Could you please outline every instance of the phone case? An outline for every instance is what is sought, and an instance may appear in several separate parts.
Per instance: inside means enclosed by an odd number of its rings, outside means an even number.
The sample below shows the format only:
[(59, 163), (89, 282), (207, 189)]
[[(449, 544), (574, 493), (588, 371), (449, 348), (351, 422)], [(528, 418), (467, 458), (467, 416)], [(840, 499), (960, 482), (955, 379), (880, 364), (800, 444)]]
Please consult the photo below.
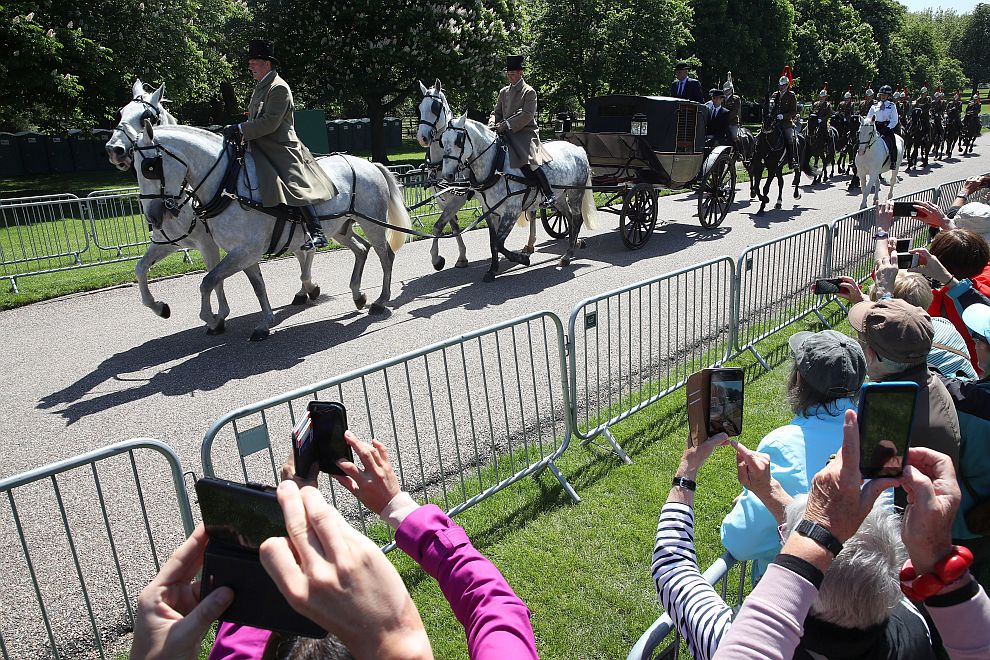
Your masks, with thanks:
[(706, 441), (708, 437), (708, 414), (710, 403), (711, 369), (704, 369), (690, 375), (686, 384), (687, 404), (689, 427), (688, 447), (694, 447)]
[(346, 458), (349, 462), (354, 462), (353, 451), (342, 438), (338, 449), (334, 448), (332, 442), (332, 417), (340, 415), (344, 430), (348, 429), (345, 406), (338, 402), (311, 401), (307, 406), (313, 425), (314, 439), (321, 472), (329, 474), (344, 475), (343, 471), (335, 463), (341, 458)]

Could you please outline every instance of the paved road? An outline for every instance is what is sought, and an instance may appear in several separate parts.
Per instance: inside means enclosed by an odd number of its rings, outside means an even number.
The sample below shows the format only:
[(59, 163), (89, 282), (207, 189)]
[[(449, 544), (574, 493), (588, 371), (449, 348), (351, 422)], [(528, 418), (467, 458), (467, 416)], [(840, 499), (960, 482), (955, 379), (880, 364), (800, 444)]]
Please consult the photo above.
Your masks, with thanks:
[[(713, 231), (701, 231), (696, 218), (696, 197), (687, 194), (660, 199), (660, 218), (666, 222), (641, 251), (626, 251), (615, 229), (615, 217), (603, 215), (608, 228), (589, 235), (586, 248), (568, 269), (556, 265), (562, 246), (542, 236), (530, 268), (512, 267), (492, 285), (480, 281), (488, 262), (487, 231), (474, 232), (467, 237), (469, 268), (432, 271), (426, 241), (406, 245), (396, 258), (393, 312), (382, 318), (355, 311), (347, 286), (353, 258), (343, 251), (319, 255), (313, 272), (324, 294), (314, 303), (300, 308), (287, 305), (299, 285), (295, 259), (266, 264), (263, 270), (278, 321), (273, 336), (261, 344), (246, 341), (258, 317), (256, 299), (243, 275), (228, 281), (227, 293), (232, 309), (225, 336), (208, 338), (198, 317), (200, 276), (192, 275), (153, 283), (153, 292), (172, 307), (171, 319), (162, 320), (140, 305), (137, 288), (127, 286), (54, 300), (0, 313), (0, 335), (7, 346), (0, 375), (4, 409), (0, 422), (5, 449), (0, 476), (9, 475), (134, 436), (161, 438), (176, 450), (186, 468), (200, 472), (198, 448), (205, 431), (216, 418), (233, 408), (455, 335), (538, 310), (549, 309), (564, 319), (580, 299), (721, 255), (736, 256), (747, 246), (828, 221), (858, 208), (859, 197), (845, 192), (846, 176), (831, 186), (802, 186), (803, 199), (791, 200), (786, 187), (783, 209), (756, 216), (757, 206), (741, 198), (723, 226)], [(987, 153), (933, 165), (929, 174), (904, 175), (894, 191), (900, 195), (990, 170), (990, 150), (984, 137), (977, 149)], [(375, 258), (369, 260), (364, 281), (369, 300), (377, 296), (381, 276)], [(518, 228), (508, 243), (521, 247), (525, 233)], [(448, 265), (456, 259), (453, 245), (444, 245)], [(8, 551), (14, 551), (9, 535), (2, 535)]]

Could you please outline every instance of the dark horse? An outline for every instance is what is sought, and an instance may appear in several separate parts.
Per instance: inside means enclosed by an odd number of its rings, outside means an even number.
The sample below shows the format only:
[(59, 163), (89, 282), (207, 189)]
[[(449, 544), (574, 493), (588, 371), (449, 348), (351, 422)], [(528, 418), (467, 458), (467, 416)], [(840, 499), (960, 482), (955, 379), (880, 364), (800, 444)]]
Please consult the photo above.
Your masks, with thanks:
[(849, 166), (848, 171), (852, 175), (848, 187), (849, 190), (853, 190), (858, 189), (860, 185), (857, 168), (855, 164), (855, 157), (858, 147), (858, 135), (862, 117), (857, 113), (848, 117), (846, 122), (844, 146), (841, 154), (839, 158), (840, 162), (848, 162)]
[(938, 160), (942, 152), (945, 131), (944, 126), (944, 116), (941, 114), (932, 114), (930, 124), (930, 130), (929, 143), (931, 147), (931, 158)]
[(959, 111), (947, 113), (945, 128), (945, 139), (944, 137), (945, 150), (943, 154), (943, 159), (947, 159), (951, 157), (954, 148), (957, 142), (961, 140), (962, 132), (963, 129)]
[(750, 130), (739, 125), (736, 139), (734, 144), (736, 159), (742, 162), (745, 168), (748, 169), (756, 149), (756, 139)]
[[(772, 115), (764, 114), (761, 131), (756, 135), (756, 147), (749, 169), (751, 188), (751, 199), (760, 196), (761, 206), (757, 215), (763, 214), (770, 199), (768, 194), (771, 183), (775, 177), (778, 183), (778, 199), (774, 207), (778, 209), (782, 207), (783, 172), (787, 159), (787, 148), (782, 128)], [(798, 150), (797, 159), (808, 175), (814, 178), (815, 174), (810, 168), (806, 154), (804, 136), (798, 135)], [(800, 199), (801, 194), (799, 189), (801, 170), (795, 167), (793, 179), (794, 199)], [(767, 178), (763, 193), (759, 195), (759, 184), (765, 167), (767, 171)]]
[(908, 155), (906, 170), (914, 169), (917, 165), (919, 157), (923, 160), (923, 167), (929, 167), (929, 154), (931, 146), (929, 142), (930, 138), (930, 121), (921, 107), (915, 107), (911, 112), (905, 131), (905, 151)]
[(982, 127), (978, 113), (967, 113), (965, 117), (963, 132), (960, 142), (960, 153), (972, 154), (976, 140), (982, 132)]
[(812, 113), (805, 128), (807, 141), (807, 158), (810, 166), (811, 160), (817, 158), (821, 170), (816, 172), (813, 182), (828, 181), (830, 177), (828, 169), (831, 165), (831, 176), (835, 176), (835, 158), (839, 132), (816, 114)]

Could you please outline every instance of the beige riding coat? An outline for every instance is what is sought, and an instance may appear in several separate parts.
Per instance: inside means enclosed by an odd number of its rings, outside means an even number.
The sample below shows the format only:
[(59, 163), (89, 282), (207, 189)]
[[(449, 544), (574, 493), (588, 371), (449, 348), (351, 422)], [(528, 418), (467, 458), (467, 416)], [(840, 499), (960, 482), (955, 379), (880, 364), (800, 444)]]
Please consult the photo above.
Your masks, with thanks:
[(306, 146), (300, 142), (294, 130), (294, 109), (291, 91), (287, 83), (272, 70), (257, 84), (250, 101), (247, 121), (241, 124), (241, 130), (249, 152), (254, 156), (259, 188), (263, 205), (268, 208), (282, 204), (294, 207), (306, 206), (330, 199), (336, 194), (335, 186), (319, 166)]
[(504, 120), (508, 125), (510, 130), (503, 135), (508, 147), (510, 166), (514, 168), (520, 168), (525, 165), (536, 168), (553, 160), (543, 147), (538, 134), (537, 113), (537, 92), (521, 78), (516, 84), (503, 87), (499, 93), (495, 108), (490, 120), (496, 126)]

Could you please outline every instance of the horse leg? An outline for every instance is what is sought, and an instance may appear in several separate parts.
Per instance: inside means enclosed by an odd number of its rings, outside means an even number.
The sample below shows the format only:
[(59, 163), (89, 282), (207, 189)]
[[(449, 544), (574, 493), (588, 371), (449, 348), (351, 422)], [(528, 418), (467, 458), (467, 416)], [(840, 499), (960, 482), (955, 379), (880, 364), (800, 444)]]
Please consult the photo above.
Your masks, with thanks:
[(274, 324), (274, 319), (259, 263), (255, 263), (244, 270), (245, 274), (248, 278), (262, 308), (262, 320), (253, 330), (249, 340), (253, 342), (261, 341), (267, 338), (270, 334), (270, 329)]
[(153, 265), (162, 259), (178, 250), (177, 246), (169, 244), (162, 244), (152, 243), (144, 255), (135, 266), (135, 272), (143, 305), (151, 309), (156, 315), (166, 319), (170, 317), (170, 308), (167, 303), (157, 301), (152, 294), (148, 285), (148, 272)]
[(361, 292), (360, 287), (363, 271), (370, 247), (369, 243), (354, 233), (352, 223), (346, 221), (339, 232), (333, 238), (352, 251), (355, 261), (349, 285), (356, 308), (360, 310), (364, 307), (367, 301), (366, 295)]
[[(579, 240), (579, 233), (583, 219), (580, 212), (581, 206), (581, 200), (584, 193), (580, 190), (575, 196), (574, 191), (568, 191), (564, 196), (564, 205), (566, 208), (565, 218), (566, 216), (569, 224), (569, 245), (567, 250), (559, 261), (560, 266), (565, 267), (570, 265), (575, 253)], [(575, 208), (579, 210), (576, 214), (574, 211)]]
[(526, 266), (530, 265), (530, 259), (529, 255), (518, 252), (514, 252), (505, 248), (505, 243), (521, 211), (517, 206), (509, 209), (501, 216), (497, 230), (497, 250), (512, 262), (521, 264)]
[(384, 234), (382, 234), (381, 240), (375, 241), (371, 245), (379, 259), (383, 273), (383, 278), (382, 291), (380, 295), (372, 304), (369, 310), (369, 314), (374, 315), (384, 314), (388, 311), (385, 305), (391, 300), (391, 284), (393, 265), (394, 267), (395, 254), (384, 239)]
[[(200, 319), (207, 324), (207, 335), (221, 335), (225, 329), (225, 317), (212, 312), (212, 294), (225, 279), (238, 272), (244, 271), (252, 266), (256, 266), (261, 256), (256, 254), (245, 254), (236, 250), (229, 253), (213, 268), (207, 272), (200, 285), (201, 301)], [(271, 315), (270, 305), (262, 283), (262, 290), (259, 298), (262, 308), (262, 312)]]
[(859, 181), (861, 189), (862, 195), (860, 209), (865, 209), (867, 205), (867, 199), (869, 192), (868, 181), (867, 177), (865, 173), (859, 173)]
[(315, 250), (309, 250), (307, 251), (299, 250), (294, 252), (300, 267), (300, 274), (301, 288), (295, 295), (291, 303), (292, 305), (296, 306), (305, 304), (310, 299), (315, 299), (319, 296), (320, 290), (318, 285), (314, 285), (311, 280), (311, 272)]
[(496, 276), (499, 268), (499, 252), (496, 234), (496, 223), (494, 220), (495, 214), (492, 214), (487, 222), (489, 232), (491, 255), (491, 260), (490, 267), (483, 277), (483, 281), (488, 282), (494, 282)]
[(536, 212), (533, 208), (524, 212), (529, 226), (529, 237), (527, 245), (522, 248), (522, 254), (533, 254), (535, 251), (536, 229)]
[[(430, 251), (432, 264), (435, 270), (442, 270), (445, 264), (445, 259), (439, 255), (439, 238), (442, 234), (446, 221), (446, 210), (444, 210), (439, 218), (434, 225), (434, 237), (432, 241)], [(453, 231), (453, 224), (450, 230)]]
[(462, 237), (462, 231), (459, 225), (456, 221), (452, 226), (451, 231), (454, 236), (458, 246), (459, 251), (459, 255), (458, 259), (455, 263), (455, 268), (463, 268), (467, 267), (469, 263), (466, 256), (466, 246)]
[[(221, 260), (220, 250), (216, 243), (211, 239), (206, 239), (197, 242), (197, 248), (204, 260), (207, 270), (212, 270)], [(225, 296), (224, 287), (223, 282), (220, 282), (215, 291), (218, 304), (218, 316), (224, 320), (229, 314), (229, 306)]]

